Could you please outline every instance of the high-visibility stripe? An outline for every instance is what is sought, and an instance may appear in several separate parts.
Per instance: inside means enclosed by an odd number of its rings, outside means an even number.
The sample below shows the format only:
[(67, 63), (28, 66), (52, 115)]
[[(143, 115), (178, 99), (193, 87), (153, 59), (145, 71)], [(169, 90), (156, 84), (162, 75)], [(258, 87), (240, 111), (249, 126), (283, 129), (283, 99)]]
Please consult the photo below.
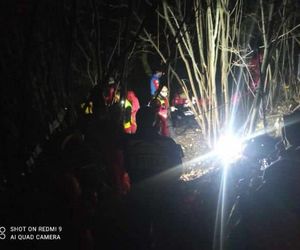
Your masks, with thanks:
[(128, 122), (124, 123), (124, 128), (127, 129), (131, 127), (131, 122)]
[(93, 112), (93, 103), (91, 102), (87, 103), (89, 104), (83, 103), (81, 104), (81, 108), (84, 108), (86, 105), (86, 107), (84, 111), (85, 114), (92, 114)]
[[(131, 127), (132, 120), (132, 116), (130, 114), (130, 118), (129, 121), (127, 121), (125, 120), (123, 124), (125, 130), (126, 129), (127, 129)], [(132, 105), (126, 98), (125, 103), (125, 109), (129, 107), (132, 109)]]
[(132, 107), (132, 105), (126, 98), (125, 103), (125, 108), (130, 107)]

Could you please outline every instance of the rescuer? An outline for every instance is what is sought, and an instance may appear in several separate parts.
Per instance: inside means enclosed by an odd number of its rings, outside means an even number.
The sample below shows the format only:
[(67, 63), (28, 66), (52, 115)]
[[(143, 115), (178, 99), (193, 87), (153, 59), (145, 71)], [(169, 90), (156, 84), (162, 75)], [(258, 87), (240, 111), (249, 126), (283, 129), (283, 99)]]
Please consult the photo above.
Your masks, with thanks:
[(161, 90), (156, 99), (153, 99), (150, 104), (156, 111), (158, 116), (158, 125), (160, 134), (166, 136), (170, 136), (169, 125), (168, 127), (169, 109), (168, 92), (168, 88), (165, 86), (163, 86)]
[(261, 74), (260, 70), (263, 58), (263, 52), (258, 52), (250, 59), (249, 66), (248, 66), (251, 76), (250, 86), (252, 90), (253, 91), (254, 91), (258, 88), (260, 80)]
[(131, 113), (131, 133), (135, 133), (137, 129), (136, 120), (136, 114), (140, 107), (139, 101), (137, 97), (134, 92), (135, 91), (128, 91), (127, 96), (127, 101), (128, 99), (132, 106)]
[(116, 85), (113, 77), (109, 77), (108, 86), (105, 88), (104, 93), (104, 98), (106, 105), (107, 106), (111, 106), (109, 105), (113, 104), (117, 86)]
[(132, 134), (134, 134), (135, 133), (137, 129), (136, 120), (136, 114), (140, 107), (139, 101), (134, 92), (134, 91), (131, 90), (127, 92), (127, 94), (125, 102), (124, 124), (124, 129), (125, 133)]

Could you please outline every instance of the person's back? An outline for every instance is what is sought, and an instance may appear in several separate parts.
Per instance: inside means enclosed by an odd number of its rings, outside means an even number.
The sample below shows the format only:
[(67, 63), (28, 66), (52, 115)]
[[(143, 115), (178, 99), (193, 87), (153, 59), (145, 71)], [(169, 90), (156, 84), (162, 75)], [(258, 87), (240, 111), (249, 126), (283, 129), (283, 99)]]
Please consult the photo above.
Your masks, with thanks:
[(125, 164), (132, 182), (135, 183), (147, 179), (174, 167), (178, 166), (182, 163), (181, 159), (182, 153), (180, 146), (172, 139), (164, 136), (159, 135), (154, 126), (155, 118), (155, 111), (148, 107), (140, 109), (137, 116), (138, 128), (137, 133), (129, 138), (126, 145), (125, 154)]
[(153, 177), (158, 174), (163, 172), (173, 167), (179, 166), (181, 163), (181, 154), (180, 147), (170, 138), (155, 134), (150, 137), (142, 137), (137, 134), (133, 136), (129, 139), (126, 147), (126, 151), (125, 155), (126, 159), (126, 166), (130, 176), (132, 182), (135, 183)]
[[(132, 185), (131, 191), (128, 198), (129, 202), (130, 223), (133, 231), (139, 235), (140, 249), (148, 249), (149, 245), (147, 243), (151, 237), (162, 237), (164, 240), (171, 235), (167, 234), (161, 232), (169, 232), (169, 226), (174, 220), (173, 212), (175, 199), (176, 195), (172, 195), (176, 190), (181, 172), (181, 160), (182, 152), (180, 147), (170, 138), (159, 135), (154, 126), (155, 116), (155, 111), (148, 107), (139, 109), (137, 116), (137, 133), (128, 138), (125, 148), (125, 166), (131, 180)], [(150, 232), (154, 229), (155, 236)]]

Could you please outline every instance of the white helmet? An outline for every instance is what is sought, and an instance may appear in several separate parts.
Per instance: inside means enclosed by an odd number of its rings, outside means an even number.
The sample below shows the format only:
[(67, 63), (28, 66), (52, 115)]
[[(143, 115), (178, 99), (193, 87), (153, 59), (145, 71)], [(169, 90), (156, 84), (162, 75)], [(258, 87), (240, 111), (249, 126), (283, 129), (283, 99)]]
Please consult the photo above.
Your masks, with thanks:
[(161, 96), (166, 98), (168, 95), (168, 88), (165, 86), (163, 86), (160, 92), (160, 94)]

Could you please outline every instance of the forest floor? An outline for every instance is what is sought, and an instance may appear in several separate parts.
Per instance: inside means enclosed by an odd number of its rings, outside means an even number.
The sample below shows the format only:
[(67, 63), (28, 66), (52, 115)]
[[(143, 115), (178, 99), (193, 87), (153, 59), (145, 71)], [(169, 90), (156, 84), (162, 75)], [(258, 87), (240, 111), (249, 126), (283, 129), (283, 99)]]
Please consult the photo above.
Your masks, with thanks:
[[(187, 126), (183, 125), (183, 126), (177, 128), (173, 128), (174, 132), (171, 137), (181, 146), (184, 154), (183, 161), (183, 174), (181, 178), (182, 180), (187, 181), (195, 179), (200, 177), (216, 169), (216, 166), (213, 162), (215, 161), (204, 161), (199, 158), (209, 152), (201, 135), (201, 132), (199, 128), (194, 126)], [(269, 133), (272, 137), (280, 138), (281, 134), (282, 118), (282, 112), (278, 112), (278, 114), (273, 114), (267, 115), (267, 124), (273, 124), (272, 128)], [(264, 130), (262, 121), (258, 123), (257, 130)]]
[(180, 178), (184, 181), (194, 180), (192, 179), (198, 178), (214, 169), (214, 167), (199, 159), (201, 156), (205, 155), (208, 151), (205, 144), (200, 132), (199, 128), (186, 128), (183, 132), (179, 134), (174, 133), (172, 137), (182, 148), (184, 154), (183, 161), (183, 174)]

